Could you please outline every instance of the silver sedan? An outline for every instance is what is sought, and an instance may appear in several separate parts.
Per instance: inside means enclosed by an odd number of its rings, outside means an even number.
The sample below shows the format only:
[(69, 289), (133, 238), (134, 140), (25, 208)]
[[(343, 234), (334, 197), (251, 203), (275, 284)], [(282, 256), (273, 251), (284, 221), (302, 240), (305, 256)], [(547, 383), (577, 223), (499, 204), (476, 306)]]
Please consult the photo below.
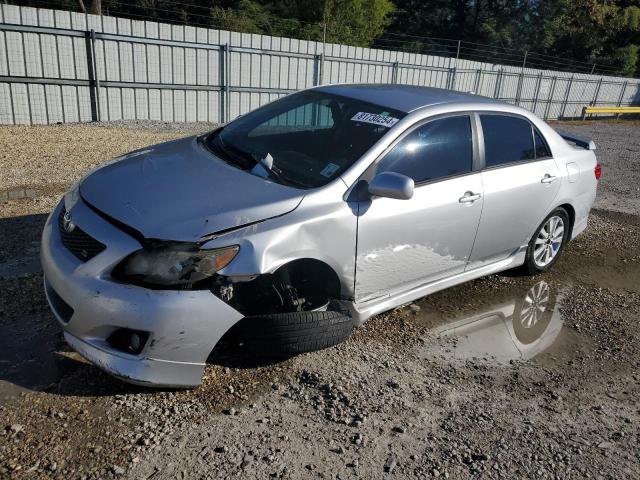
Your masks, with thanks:
[(474, 95), (429, 88), (394, 85), (334, 85), (310, 89), (283, 97), (207, 134), (168, 142), (124, 155), (86, 175), (59, 203), (44, 227), (41, 252), (47, 298), (69, 344), (95, 365), (125, 380), (141, 384), (184, 387), (199, 385), (207, 357), (235, 349), (257, 356), (282, 357), (330, 346), (344, 340), (367, 318), (442, 289), (503, 270), (518, 268), (532, 274), (550, 269), (567, 243), (585, 229), (600, 173), (591, 140), (559, 133), (525, 109)]

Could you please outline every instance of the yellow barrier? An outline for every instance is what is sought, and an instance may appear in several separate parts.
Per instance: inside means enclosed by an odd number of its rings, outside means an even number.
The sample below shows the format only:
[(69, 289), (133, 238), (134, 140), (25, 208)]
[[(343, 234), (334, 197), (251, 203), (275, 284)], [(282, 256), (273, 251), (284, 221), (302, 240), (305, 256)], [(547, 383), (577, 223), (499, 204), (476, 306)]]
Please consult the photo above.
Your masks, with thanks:
[(607, 113), (616, 114), (616, 116), (620, 114), (640, 114), (640, 106), (630, 107), (606, 107), (584, 106), (582, 113), (582, 120), (586, 117), (587, 114), (602, 113)]

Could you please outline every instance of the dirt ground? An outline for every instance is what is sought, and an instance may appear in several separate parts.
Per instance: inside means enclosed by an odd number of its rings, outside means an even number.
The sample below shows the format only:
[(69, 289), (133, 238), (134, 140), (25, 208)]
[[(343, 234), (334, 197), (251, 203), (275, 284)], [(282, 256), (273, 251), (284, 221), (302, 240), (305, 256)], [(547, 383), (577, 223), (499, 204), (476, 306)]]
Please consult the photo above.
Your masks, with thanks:
[[(507, 274), (495, 275), (431, 295), (411, 305), (370, 319), (345, 344), (271, 365), (254, 365), (242, 357), (210, 360), (202, 387), (187, 391), (153, 390), (129, 386), (104, 374), (66, 347), (43, 296), (37, 242), (47, 214), (69, 184), (98, 162), (131, 149), (208, 128), (200, 125), (69, 126), (0, 129), (0, 192), (29, 187), (35, 192), (25, 198), (0, 201), (0, 478), (128, 478), (137, 479), (308, 478), (312, 479), (381, 478), (640, 478), (640, 332), (640, 189), (640, 126), (626, 123), (591, 122), (562, 126), (593, 136), (605, 174), (588, 230), (571, 244), (552, 271), (534, 278)], [(543, 319), (531, 327), (521, 313), (524, 297), (540, 291), (547, 297)]]

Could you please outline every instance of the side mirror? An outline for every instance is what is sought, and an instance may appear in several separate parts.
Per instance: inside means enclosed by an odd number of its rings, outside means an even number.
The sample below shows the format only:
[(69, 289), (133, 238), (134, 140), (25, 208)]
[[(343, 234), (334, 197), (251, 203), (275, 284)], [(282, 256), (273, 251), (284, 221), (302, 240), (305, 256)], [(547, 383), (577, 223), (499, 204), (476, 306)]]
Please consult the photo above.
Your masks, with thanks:
[(414, 191), (414, 180), (407, 176), (393, 172), (383, 172), (376, 175), (371, 181), (368, 186), (368, 191), (371, 195), (404, 200), (412, 198)]

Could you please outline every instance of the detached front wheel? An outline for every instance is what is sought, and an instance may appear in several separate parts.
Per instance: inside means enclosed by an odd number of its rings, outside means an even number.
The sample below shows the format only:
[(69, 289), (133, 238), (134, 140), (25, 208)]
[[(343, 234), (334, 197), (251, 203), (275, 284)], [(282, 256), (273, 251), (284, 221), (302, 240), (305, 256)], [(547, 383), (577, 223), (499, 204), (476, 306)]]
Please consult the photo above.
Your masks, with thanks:
[(214, 352), (221, 353), (225, 356), (241, 353), (249, 357), (270, 359), (285, 358), (300, 354), (330, 347), (346, 341), (352, 333), (353, 327), (353, 321), (349, 313), (338, 310), (329, 310), (319, 311), (310, 311), (264, 314), (246, 317), (229, 330)]
[(529, 274), (535, 274), (547, 271), (557, 262), (568, 240), (570, 224), (567, 212), (562, 208), (558, 208), (549, 214), (538, 228), (531, 239), (528, 246), (524, 267)]
[(340, 311), (309, 311), (269, 314), (246, 318), (246, 334), (244, 347), (246, 351), (262, 356), (273, 357), (290, 356), (322, 349), (336, 345), (348, 339), (353, 329), (353, 321), (349, 315)]

